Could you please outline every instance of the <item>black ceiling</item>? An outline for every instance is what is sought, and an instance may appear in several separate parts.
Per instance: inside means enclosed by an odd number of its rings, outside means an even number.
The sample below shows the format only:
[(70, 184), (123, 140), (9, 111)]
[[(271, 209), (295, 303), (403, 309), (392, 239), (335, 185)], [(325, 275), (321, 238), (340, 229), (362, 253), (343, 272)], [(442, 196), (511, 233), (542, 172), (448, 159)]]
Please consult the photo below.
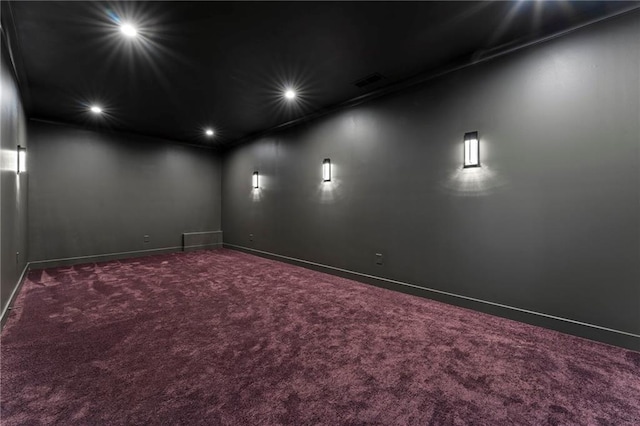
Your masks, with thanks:
[[(420, 74), (478, 58), (502, 46), (538, 38), (631, 7), (629, 2), (549, 1), (433, 2), (17, 2), (9, 3), (14, 33), (13, 47), (30, 117), (113, 129), (214, 146), (221, 146)], [(129, 40), (118, 31), (117, 18), (137, 24), (140, 36)], [(354, 83), (376, 72), (385, 78), (361, 88)], [(297, 89), (300, 97), (288, 103), (281, 94), (289, 84)], [(86, 111), (88, 104), (100, 104), (106, 113), (100, 118)], [(204, 137), (204, 128), (210, 126), (217, 130), (214, 139)]]

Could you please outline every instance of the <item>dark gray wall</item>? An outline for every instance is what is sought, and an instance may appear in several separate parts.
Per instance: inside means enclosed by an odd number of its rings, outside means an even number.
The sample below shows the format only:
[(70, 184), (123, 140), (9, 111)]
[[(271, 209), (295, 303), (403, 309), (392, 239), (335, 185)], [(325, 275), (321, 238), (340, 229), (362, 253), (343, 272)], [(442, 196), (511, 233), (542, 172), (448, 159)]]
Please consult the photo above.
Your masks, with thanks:
[(25, 117), (21, 97), (12, 68), (4, 38), (0, 42), (1, 47), (0, 74), (0, 137), (1, 143), (0, 176), (0, 306), (3, 318), (11, 297), (19, 283), (20, 278), (26, 266), (27, 254), (27, 205), (28, 173), (17, 174), (17, 145), (26, 146), (26, 134)]
[[(30, 258), (33, 266), (49, 266), (52, 262), (37, 263), (36, 261), (93, 256), (110, 259), (112, 253), (122, 257), (162, 250), (172, 251), (181, 246), (183, 232), (214, 231), (220, 230), (220, 159), (208, 149), (186, 146), (157, 139), (123, 134), (97, 132), (59, 125), (30, 121), (28, 125), (30, 148), (30, 195), (29, 230)], [(149, 235), (149, 242), (144, 242), (143, 235)]]
[[(564, 36), (443, 76), (419, 87), (329, 115), (311, 123), (257, 139), (230, 152), (223, 160), (223, 219), (226, 245), (240, 246), (317, 263), (620, 331), (603, 337), (603, 329), (576, 330), (576, 324), (538, 318), (548, 326), (626, 345), (637, 345), (640, 332), (640, 146), (639, 14), (635, 12), (583, 28)], [(483, 168), (462, 170), (462, 138), (468, 131), (480, 131)], [(321, 182), (321, 161), (330, 156), (335, 179), (327, 185)], [(261, 172), (261, 189), (253, 192), (250, 183), (254, 168)], [(374, 253), (384, 254), (384, 265), (375, 265)], [(504, 309), (501, 314), (516, 317), (519, 311)]]

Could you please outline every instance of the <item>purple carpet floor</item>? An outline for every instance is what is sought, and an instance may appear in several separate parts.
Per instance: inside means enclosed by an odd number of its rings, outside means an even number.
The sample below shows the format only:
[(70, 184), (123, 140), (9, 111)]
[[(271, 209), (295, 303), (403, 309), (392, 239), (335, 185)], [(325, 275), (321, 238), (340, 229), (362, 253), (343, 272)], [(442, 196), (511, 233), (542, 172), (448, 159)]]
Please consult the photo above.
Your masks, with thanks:
[(294, 425), (575, 425), (640, 425), (640, 353), (635, 352), (383, 289), (230, 250), (219, 250), (167, 255), (30, 272), (1, 336), (1, 415), (3, 425), (71, 424)]

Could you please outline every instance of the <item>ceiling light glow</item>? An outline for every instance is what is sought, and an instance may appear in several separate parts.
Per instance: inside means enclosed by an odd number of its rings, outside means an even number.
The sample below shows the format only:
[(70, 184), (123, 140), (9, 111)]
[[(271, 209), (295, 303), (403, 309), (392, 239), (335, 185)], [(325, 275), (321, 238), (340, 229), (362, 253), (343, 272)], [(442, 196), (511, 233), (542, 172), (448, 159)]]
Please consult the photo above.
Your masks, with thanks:
[(208, 136), (212, 136), (214, 135), (214, 131), (211, 129), (207, 129), (206, 128), (205, 133)]
[(102, 111), (102, 109), (100, 107), (96, 106), (91, 106), (90, 111), (96, 114), (100, 114)]
[(123, 34), (128, 37), (135, 37), (137, 34), (137, 30), (130, 24), (124, 24), (122, 25), (121, 25), (120, 29)]
[(285, 91), (284, 96), (289, 100), (293, 100), (296, 96), (295, 90), (289, 89)]

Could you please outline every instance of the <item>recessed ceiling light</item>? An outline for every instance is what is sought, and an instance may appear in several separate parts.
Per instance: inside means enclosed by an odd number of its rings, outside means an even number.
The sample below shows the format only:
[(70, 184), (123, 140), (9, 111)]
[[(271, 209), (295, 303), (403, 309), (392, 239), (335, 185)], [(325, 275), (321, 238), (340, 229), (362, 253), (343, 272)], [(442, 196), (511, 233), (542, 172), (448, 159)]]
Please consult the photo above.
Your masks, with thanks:
[(286, 98), (290, 100), (294, 99), (296, 96), (295, 90), (289, 89), (284, 93), (285, 98)]
[(214, 135), (214, 131), (211, 129), (207, 129), (206, 128), (205, 133), (208, 136), (212, 136)]
[(122, 24), (120, 28), (122, 33), (127, 36), (130, 37), (135, 37), (137, 34), (137, 30), (130, 24)]
[(100, 107), (96, 106), (91, 106), (90, 109), (90, 111), (96, 114), (98, 114), (102, 112), (102, 109)]

